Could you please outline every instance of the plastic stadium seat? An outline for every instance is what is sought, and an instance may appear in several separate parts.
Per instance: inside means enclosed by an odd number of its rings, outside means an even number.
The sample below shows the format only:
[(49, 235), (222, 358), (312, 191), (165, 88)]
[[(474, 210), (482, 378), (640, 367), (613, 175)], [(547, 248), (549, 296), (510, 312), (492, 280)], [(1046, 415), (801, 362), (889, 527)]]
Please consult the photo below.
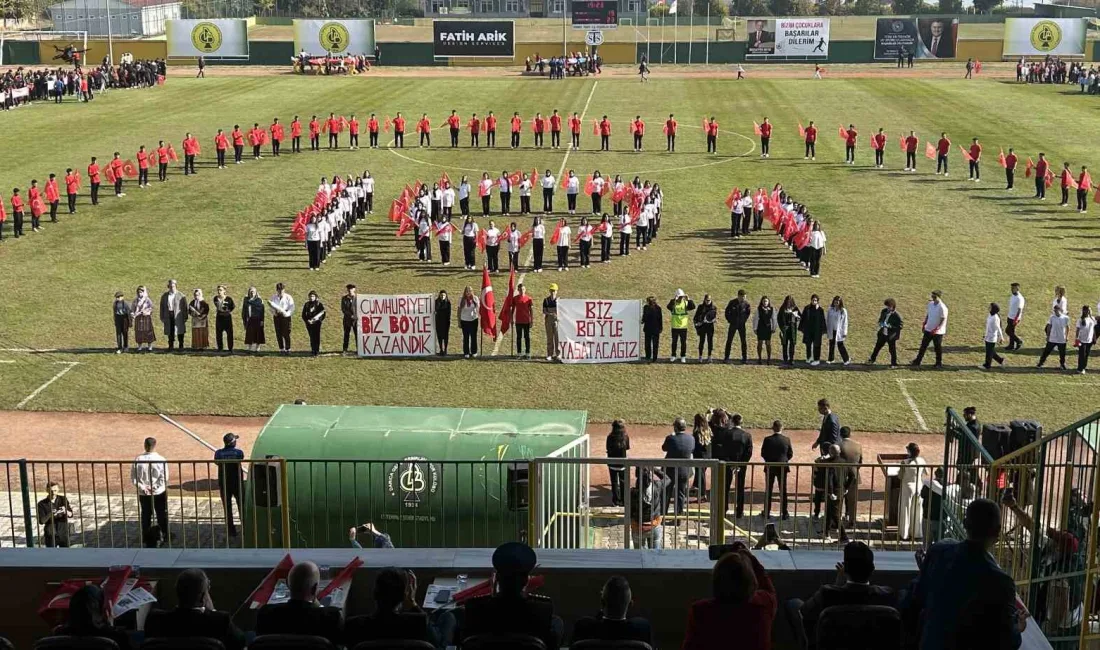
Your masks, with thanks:
[(651, 645), (641, 641), (633, 640), (604, 640), (589, 639), (570, 644), (570, 650), (652, 650)]
[(464, 650), (548, 650), (542, 640), (534, 636), (517, 634), (482, 634), (466, 638), (461, 645)]
[(902, 636), (902, 624), (899, 612), (893, 607), (861, 605), (830, 606), (821, 612), (816, 631), (816, 646), (818, 650), (896, 650), (899, 646)]
[(256, 637), (249, 645), (249, 650), (335, 650), (335, 646), (324, 637), (308, 635), (282, 634), (270, 634)]
[(51, 636), (40, 639), (34, 643), (34, 650), (119, 650), (118, 646), (113, 640), (103, 637), (83, 637), (67, 636)]
[(353, 650), (435, 650), (435, 646), (430, 642), (421, 640), (399, 639), (384, 639), (382, 640), (364, 641), (354, 646)]
[(161, 637), (144, 640), (141, 646), (141, 650), (225, 650), (223, 643), (217, 639), (206, 637), (179, 637), (175, 638)]
[(15, 646), (10, 640), (5, 637), (0, 637), (0, 650), (15, 650)]

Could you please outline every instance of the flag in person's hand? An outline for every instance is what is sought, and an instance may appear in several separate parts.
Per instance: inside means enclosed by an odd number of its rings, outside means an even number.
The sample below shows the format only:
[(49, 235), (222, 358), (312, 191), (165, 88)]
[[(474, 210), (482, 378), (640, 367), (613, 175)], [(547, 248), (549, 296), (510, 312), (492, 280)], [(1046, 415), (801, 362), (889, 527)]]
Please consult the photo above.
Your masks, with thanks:
[(483, 277), (481, 293), (480, 313), (481, 327), (483, 333), (488, 334), (495, 339), (497, 335), (497, 326), (495, 308), (495, 301), (490, 276), (487, 267), (483, 266)]
[(753, 125), (754, 135), (758, 136), (762, 136), (762, 131), (760, 126), (757, 122), (753, 121)]
[(839, 130), (838, 134), (840, 139), (847, 141), (848, 133), (846, 129), (841, 125), (840, 127), (839, 125)]
[(805, 128), (804, 127), (800, 121), (798, 123), (798, 129), (799, 137), (801, 138), (805, 138), (806, 134)]
[(487, 235), (485, 229), (479, 229), (476, 238), (476, 245), (479, 250), (483, 253), (485, 252), (487, 241)]
[(1007, 168), (1007, 162), (1006, 157), (1004, 153), (1003, 148), (1000, 149), (998, 157), (998, 161), (999, 165), (1003, 168)]
[(926, 143), (925, 156), (929, 159), (936, 159), (937, 150), (930, 141)]
[(963, 159), (970, 162), (974, 161), (972, 157), (968, 150), (961, 145), (958, 145), (960, 150), (962, 154)]
[(514, 314), (514, 301), (516, 273), (514, 265), (510, 270), (508, 289), (506, 296), (503, 302), (499, 313), (500, 327), (500, 332), (502, 335), (507, 333), (510, 328)]
[(1032, 172), (1035, 166), (1035, 164), (1029, 155), (1025, 168), (1025, 177), (1029, 178), (1032, 176)]

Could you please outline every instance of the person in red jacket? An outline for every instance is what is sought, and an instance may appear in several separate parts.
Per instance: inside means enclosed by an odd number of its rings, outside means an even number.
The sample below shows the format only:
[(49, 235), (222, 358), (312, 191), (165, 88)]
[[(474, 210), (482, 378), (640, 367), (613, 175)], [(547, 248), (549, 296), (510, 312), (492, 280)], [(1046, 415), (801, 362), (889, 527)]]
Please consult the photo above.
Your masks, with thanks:
[(69, 214), (76, 214), (76, 203), (79, 186), (79, 176), (75, 174), (73, 168), (67, 168), (65, 179), (68, 207)]
[(906, 164), (905, 171), (914, 172), (916, 171), (916, 154), (919, 141), (914, 131), (911, 130), (909, 136), (905, 137)]
[(100, 168), (97, 163), (97, 158), (92, 155), (90, 163), (87, 168), (87, 172), (89, 177), (90, 187), (90, 193), (91, 203), (93, 206), (98, 205), (98, 195), (101, 179), (100, 172)]
[(0, 242), (4, 241), (3, 240), (3, 227), (7, 217), (3, 202), (4, 201), (0, 200)]
[(481, 123), (476, 113), (472, 113), (471, 118), (467, 125), (470, 131), (470, 140), (471, 138), (470, 146), (473, 148), (480, 148), (480, 139)]
[(805, 155), (804, 159), (816, 160), (816, 144), (817, 130), (814, 121), (810, 121), (808, 126), (804, 130)]
[(675, 143), (677, 124), (673, 114), (670, 114), (666, 121), (664, 129), (666, 136), (666, 152), (675, 152)]
[(1014, 149), (1010, 147), (1008, 154), (1005, 156), (1004, 165), (1006, 176), (1006, 190), (1014, 190), (1014, 175), (1015, 169), (1018, 163), (1018, 158), (1014, 153)]
[(431, 147), (431, 142), (430, 138), (431, 134), (431, 126), (430, 121), (426, 113), (423, 113), (417, 124), (417, 130), (419, 133), (419, 146), (422, 147), (426, 146)]
[(718, 123), (712, 115), (705, 125), (705, 129), (707, 145), (707, 152), (716, 154), (717, 152)]
[(254, 159), (261, 159), (262, 157), (261, 148), (263, 140), (263, 132), (259, 127), (258, 123), (254, 123), (254, 126), (247, 132), (249, 143), (252, 147)]
[(36, 232), (40, 230), (40, 217), (44, 209), (41, 192), (37, 185), (37, 180), (32, 180), (29, 188), (27, 192), (27, 199), (30, 205), (31, 213), (31, 219), (32, 231)]
[(297, 115), (295, 115), (290, 126), (291, 130), (290, 134), (292, 139), (292, 153), (300, 153), (300, 142), (302, 131), (302, 125)]
[(195, 159), (199, 151), (199, 145), (197, 140), (188, 132), (182, 142), (185, 156), (185, 175), (195, 174)]
[(330, 113), (330, 117), (325, 121), (325, 126), (328, 132), (328, 141), (330, 150), (339, 149), (338, 138), (342, 126), (341, 122), (342, 118), (337, 118), (334, 113)]
[(855, 156), (856, 142), (858, 137), (858, 133), (855, 128), (854, 124), (850, 124), (845, 133), (846, 163), (851, 165), (855, 165)]
[[(1068, 206), (1069, 190), (1075, 187), (1076, 184), (1069, 162), (1065, 162), (1060, 177), (1061, 199), (1060, 207)], [(33, 199), (32, 206), (33, 208)]]
[(15, 238), (20, 238), (23, 234), (24, 212), (24, 202), (20, 194), (19, 188), (14, 188), (10, 199), (13, 215), (13, 225)]
[[(120, 197), (126, 196), (126, 193), (122, 191), (122, 159), (117, 151), (108, 166), (115, 178), (115, 196)], [(195, 164), (192, 160), (192, 166)], [(188, 141), (184, 140), (184, 144)], [(188, 133), (189, 137), (192, 134)]]
[(1044, 153), (1040, 152), (1038, 161), (1035, 167), (1035, 177), (1036, 193), (1034, 197), (1045, 201), (1046, 177), (1049, 172), (1049, 163), (1045, 157)]
[(571, 148), (575, 150), (580, 149), (581, 121), (577, 113), (575, 111), (568, 121), (571, 134)]
[(942, 172), (945, 177), (948, 175), (948, 154), (950, 150), (951, 142), (948, 138), (944, 131), (936, 146), (937, 154), (937, 165), (936, 174), (938, 175)]
[(713, 566), (712, 597), (692, 603), (689, 611), (685, 637), (680, 650), (705, 650), (730, 646), (729, 633), (736, 629), (737, 640), (736, 647), (740, 650), (766, 650), (772, 647), (771, 633), (778, 606), (776, 591), (770, 578), (761, 564), (742, 542), (734, 542), (733, 551), (722, 556)]
[(516, 327), (516, 357), (530, 359), (530, 333), (533, 317), (533, 302), (526, 290), (525, 285), (521, 283), (517, 287), (518, 294), (513, 298), (514, 314), (514, 323)]
[(240, 128), (240, 126), (235, 124), (231, 134), (234, 151), (235, 164), (242, 164), (242, 159), (244, 144), (244, 135)]
[(549, 119), (551, 134), (551, 145), (554, 150), (560, 148), (560, 140), (562, 124), (562, 119), (557, 109), (554, 109)]
[(633, 135), (633, 144), (635, 152), (641, 152), (643, 149), (643, 139), (645, 128), (645, 123), (638, 114), (631, 124)]
[(538, 111), (532, 121), (532, 128), (534, 135), (534, 144), (536, 148), (542, 148), (544, 144), (545, 120)]
[(370, 148), (377, 148), (378, 144), (379, 123), (375, 114), (371, 113), (367, 123)]
[(57, 211), (60, 199), (60, 196), (56, 174), (50, 172), (49, 177), (44, 189), (46, 200), (49, 205), (50, 215), (50, 222), (57, 223)]
[(1087, 214), (1087, 205), (1088, 195), (1092, 187), (1092, 183), (1090, 175), (1086, 166), (1082, 166), (1080, 174), (1077, 181), (1077, 208), (1080, 214)]
[[(215, 149), (217, 161), (217, 166), (220, 170), (225, 168), (225, 155), (229, 145), (229, 139), (224, 133), (222, 129), (219, 128), (214, 138)], [(165, 163), (167, 163), (167, 155), (165, 155)]]
[(451, 148), (458, 148), (459, 144), (459, 137), (461, 125), (460, 118), (455, 110), (452, 110), (446, 121), (447, 122), (450, 136), (450, 142)]
[(513, 149), (520, 147), (520, 133), (522, 125), (522, 120), (516, 111), (511, 119), (510, 127), (511, 125), (511, 134), (510, 147)]
[(488, 147), (495, 147), (495, 136), (497, 128), (497, 119), (493, 112), (490, 110), (485, 120), (486, 142)]
[(399, 111), (393, 121), (395, 142), (395, 146), (399, 148), (403, 148), (403, 138), (406, 125), (406, 120)]
[(876, 168), (883, 168), (884, 164), (884, 153), (887, 137), (883, 128), (880, 127), (877, 133), (872, 136), (872, 146), (875, 156), (875, 164)]
[(311, 150), (314, 151), (319, 151), (319, 139), (321, 127), (316, 115), (313, 115), (308, 125)]
[(772, 126), (768, 118), (766, 116), (759, 128), (760, 132), (761, 154), (762, 159), (770, 157), (770, 140), (772, 133)]
[(977, 137), (973, 137), (969, 152), (969, 180), (976, 182), (980, 182), (980, 161), (982, 148)]
[(600, 151), (610, 151), (611, 123), (606, 115), (604, 115), (598, 125), (598, 129), (601, 140)]
[(356, 150), (359, 148), (359, 141), (360, 123), (354, 114), (352, 114), (347, 122), (349, 133), (349, 149)]
[(269, 128), (271, 138), (272, 154), (277, 157), (280, 155), (281, 143), (285, 136), (284, 126), (278, 122), (279, 120), (276, 116)]
[(148, 186), (148, 171), (150, 155), (145, 149), (144, 145), (141, 145), (136, 155), (138, 166), (138, 180), (139, 188), (143, 188)]

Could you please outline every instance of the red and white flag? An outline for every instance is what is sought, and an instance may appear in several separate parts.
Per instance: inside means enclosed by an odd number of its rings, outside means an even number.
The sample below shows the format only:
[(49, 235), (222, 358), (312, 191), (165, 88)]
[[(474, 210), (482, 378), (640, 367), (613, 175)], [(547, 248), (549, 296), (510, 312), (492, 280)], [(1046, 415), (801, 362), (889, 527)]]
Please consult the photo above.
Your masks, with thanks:
[(506, 334), (510, 328), (514, 315), (514, 300), (516, 276), (514, 266), (510, 270), (508, 290), (499, 313), (500, 325), (500, 334)]
[(1001, 148), (998, 157), (998, 162), (1002, 168), (1007, 168), (1007, 164), (1006, 157), (1004, 153), (1003, 148)]
[(962, 157), (968, 162), (974, 160), (968, 150), (961, 145), (958, 145), (960, 150), (962, 153)]
[(926, 158), (931, 159), (935, 159), (937, 153), (936, 149), (931, 142), (926, 142), (926, 147), (925, 154)]
[(250, 595), (247, 600), (250, 609), (257, 609), (266, 604), (273, 594), (277, 584), (280, 579), (286, 579), (294, 563), (290, 554), (288, 552), (280, 561), (267, 575), (263, 580)]
[(762, 131), (760, 126), (757, 122), (753, 121), (753, 123), (754, 135), (758, 136), (762, 136)]
[(480, 314), (481, 326), (482, 332), (491, 336), (495, 339), (497, 335), (497, 326), (495, 308), (495, 301), (490, 276), (487, 267), (483, 267), (483, 279), (481, 293)]
[(848, 133), (848, 131), (841, 125), (840, 127), (839, 125), (839, 130), (838, 134), (840, 138), (841, 139), (847, 141)]
[(798, 125), (798, 129), (799, 137), (801, 138), (805, 138), (806, 134), (805, 128), (804, 127), (800, 121), (799, 121)]

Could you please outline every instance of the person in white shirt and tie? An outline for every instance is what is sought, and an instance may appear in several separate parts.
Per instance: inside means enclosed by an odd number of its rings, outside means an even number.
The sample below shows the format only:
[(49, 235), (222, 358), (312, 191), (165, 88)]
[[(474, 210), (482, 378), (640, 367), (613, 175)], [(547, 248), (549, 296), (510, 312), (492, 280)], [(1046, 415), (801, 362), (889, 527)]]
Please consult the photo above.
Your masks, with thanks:
[(1061, 307), (1055, 304), (1051, 315), (1046, 326), (1047, 341), (1036, 368), (1042, 368), (1050, 353), (1057, 347), (1059, 354), (1059, 365), (1062, 370), (1066, 370), (1065, 361), (1065, 355), (1070, 323), (1069, 317), (1061, 311)]
[(543, 210), (544, 214), (550, 214), (553, 210), (553, 199), (556, 180), (548, 168), (541, 180), (541, 185), (543, 192)]
[(1087, 305), (1082, 305), (1081, 315), (1076, 324), (1076, 339), (1078, 346), (1078, 363), (1077, 370), (1079, 374), (1086, 374), (1090, 352), (1096, 337), (1096, 330), (1097, 322), (1092, 313), (1091, 308)]
[(285, 285), (281, 282), (276, 284), (276, 291), (268, 302), (273, 312), (274, 327), (280, 352), (284, 354), (289, 354), (291, 346), (291, 322), (295, 307), (294, 301), (291, 295), (285, 291)]
[(931, 298), (926, 307), (926, 316), (923, 326), (923, 335), (918, 354), (910, 365), (916, 367), (920, 366), (929, 343), (933, 343), (936, 359), (934, 368), (942, 368), (942, 341), (946, 332), (948, 313), (947, 305), (941, 301), (942, 291), (934, 290), (931, 294)]
[(1023, 343), (1022, 339), (1016, 335), (1016, 327), (1022, 318), (1026, 304), (1026, 300), (1020, 291), (1020, 287), (1019, 283), (1011, 283), (1011, 289), (1005, 334), (1008, 340), (1008, 344), (1005, 349), (1009, 351), (1017, 350), (1021, 348)]
[(997, 354), (995, 349), (997, 344), (1004, 339), (1004, 333), (1002, 332), (1001, 321), (999, 314), (1000, 308), (997, 303), (991, 303), (989, 309), (989, 316), (987, 317), (984, 336), (985, 352), (985, 360), (982, 367), (986, 370), (990, 369), (994, 360), (1000, 365), (1004, 365), (1004, 358)]
[[(165, 458), (155, 451), (157, 443), (155, 438), (149, 437), (144, 440), (144, 453), (136, 457), (131, 469), (131, 481), (138, 493), (142, 538), (148, 546), (155, 547), (160, 541), (169, 542), (169, 536), (167, 506), (167, 492), (168, 470)], [(151, 523), (155, 512), (157, 526), (154, 531)]]

